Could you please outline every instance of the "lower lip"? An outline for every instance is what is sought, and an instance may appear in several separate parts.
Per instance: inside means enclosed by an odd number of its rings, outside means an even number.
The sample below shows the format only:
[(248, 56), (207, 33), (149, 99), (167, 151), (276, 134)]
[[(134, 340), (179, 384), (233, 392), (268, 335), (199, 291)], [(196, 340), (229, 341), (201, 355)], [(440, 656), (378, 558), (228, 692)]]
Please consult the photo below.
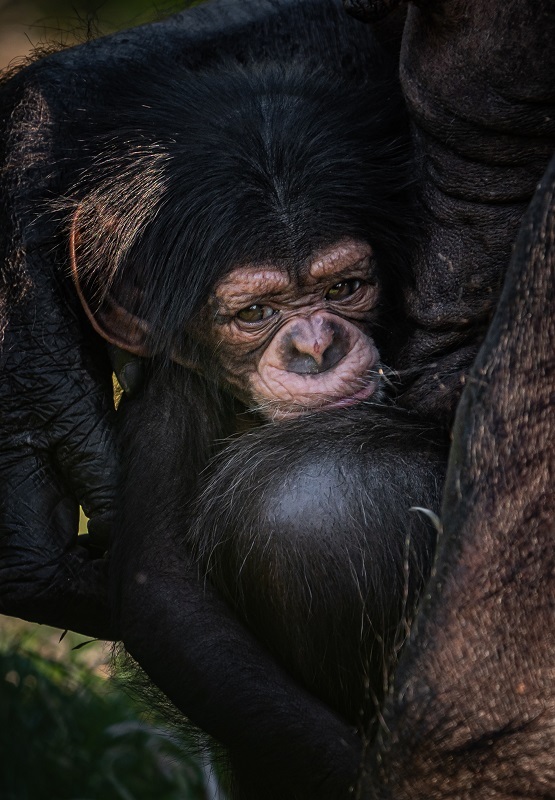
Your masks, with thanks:
[(358, 392), (348, 397), (342, 398), (332, 403), (321, 406), (313, 410), (329, 410), (351, 406), (369, 398), (369, 397), (373, 395), (377, 388), (378, 384), (376, 381), (373, 381)]
[(282, 415), (274, 417), (274, 421), (289, 419), (295, 419), (306, 415), (307, 414), (318, 413), (352, 406), (367, 399), (373, 395), (378, 387), (379, 381), (372, 381), (365, 387), (349, 397), (343, 397), (334, 402), (325, 405), (309, 407), (304, 408), (302, 411), (290, 411)]

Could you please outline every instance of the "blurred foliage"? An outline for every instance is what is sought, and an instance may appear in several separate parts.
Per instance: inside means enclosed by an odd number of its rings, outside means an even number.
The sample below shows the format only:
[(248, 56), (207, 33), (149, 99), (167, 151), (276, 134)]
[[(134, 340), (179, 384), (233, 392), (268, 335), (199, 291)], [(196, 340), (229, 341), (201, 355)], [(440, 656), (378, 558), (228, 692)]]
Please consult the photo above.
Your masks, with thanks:
[(167, 800), (204, 800), (207, 796), (204, 773), (199, 763), (189, 756), (190, 742), (174, 732), (170, 734), (153, 719), (145, 719), (116, 681), (106, 679), (106, 663), (110, 655), (100, 643), (94, 642), (78, 650), (72, 649), (76, 642), (83, 643), (83, 638), (71, 633), (60, 643), (60, 632), (0, 617), (0, 797), (4, 800)]
[(87, 20), (96, 21), (102, 32), (106, 32), (104, 28), (111, 30), (165, 17), (182, 9), (191, 3), (181, 0), (119, 0), (35, 0), (35, 5), (45, 18), (54, 17), (67, 21), (78, 20)]
[(51, 44), (66, 46), (115, 31), (166, 17), (196, 3), (201, 0), (0, 0), (0, 68), (7, 66), (12, 60), (27, 54), (36, 47)]
[(104, 33), (125, 26), (134, 25), (154, 19), (164, 17), (181, 9), (190, 4), (185, 0), (126, 0), (5, 0), (0, 3), (0, 8), (12, 18), (18, 17), (23, 20), (34, 19), (34, 24), (49, 27), (63, 26), (69, 28), (73, 26), (81, 26), (86, 23), (99, 26)]

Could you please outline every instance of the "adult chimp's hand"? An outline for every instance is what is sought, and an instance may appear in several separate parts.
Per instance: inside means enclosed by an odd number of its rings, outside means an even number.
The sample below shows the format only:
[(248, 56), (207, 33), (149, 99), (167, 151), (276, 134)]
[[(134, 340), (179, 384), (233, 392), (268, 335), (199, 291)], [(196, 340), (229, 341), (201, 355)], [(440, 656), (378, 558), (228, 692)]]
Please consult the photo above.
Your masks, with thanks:
[[(110, 511), (115, 488), (117, 460), (112, 428), (113, 410), (111, 372), (105, 353), (88, 341), (64, 296), (63, 285), (53, 270), (30, 250), (26, 254), (24, 270), (16, 270), (9, 256), (0, 271), (4, 286), (2, 322), (5, 326), (0, 375), (0, 611), (33, 621), (71, 629), (102, 638), (114, 638), (109, 616), (106, 548), (110, 526)], [(88, 537), (77, 537), (79, 502), (90, 519)]]

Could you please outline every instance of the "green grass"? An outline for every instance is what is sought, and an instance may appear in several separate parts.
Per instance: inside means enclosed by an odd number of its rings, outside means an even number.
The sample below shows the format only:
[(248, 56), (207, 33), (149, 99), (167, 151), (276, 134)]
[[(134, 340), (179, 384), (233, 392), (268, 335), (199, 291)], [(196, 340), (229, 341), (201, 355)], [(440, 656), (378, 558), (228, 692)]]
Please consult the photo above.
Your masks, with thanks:
[(77, 650), (71, 648), (86, 640), (72, 633), (59, 642), (60, 632), (0, 617), (0, 799), (10, 800), (199, 800), (206, 798), (204, 774), (199, 762), (188, 754), (188, 741), (175, 733), (169, 734), (159, 722), (145, 718), (124, 691), (113, 679), (107, 679), (109, 652), (97, 642)]

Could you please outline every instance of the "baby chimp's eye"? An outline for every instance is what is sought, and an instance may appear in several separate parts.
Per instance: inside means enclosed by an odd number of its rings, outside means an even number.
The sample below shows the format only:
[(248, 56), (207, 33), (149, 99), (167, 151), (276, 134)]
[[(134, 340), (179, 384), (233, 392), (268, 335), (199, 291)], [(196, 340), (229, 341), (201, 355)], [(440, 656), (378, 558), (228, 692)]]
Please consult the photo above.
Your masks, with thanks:
[(276, 313), (276, 310), (271, 307), (257, 304), (255, 304), (240, 310), (236, 315), (237, 318), (243, 322), (250, 323), (255, 323), (267, 320)]
[(331, 287), (327, 292), (324, 299), (331, 301), (340, 301), (354, 294), (362, 285), (362, 281), (358, 279), (349, 279), (338, 283)]

